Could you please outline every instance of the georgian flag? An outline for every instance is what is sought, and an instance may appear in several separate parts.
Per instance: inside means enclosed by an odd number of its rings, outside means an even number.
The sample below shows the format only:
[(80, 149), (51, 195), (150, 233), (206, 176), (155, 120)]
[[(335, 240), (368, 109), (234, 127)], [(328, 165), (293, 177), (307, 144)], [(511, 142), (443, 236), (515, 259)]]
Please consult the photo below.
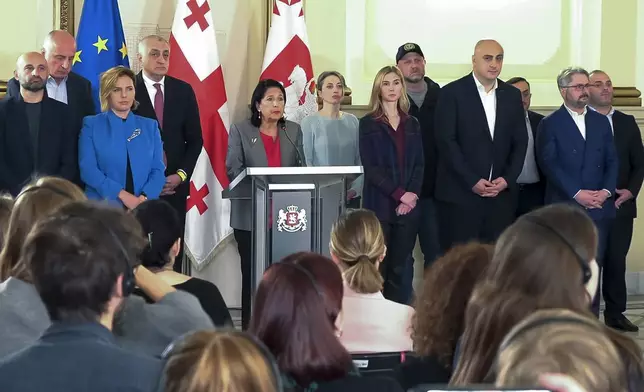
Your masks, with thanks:
[(168, 74), (189, 83), (193, 88), (198, 102), (203, 138), (203, 147), (190, 181), (190, 192), (187, 202), (187, 210), (185, 236), (184, 240), (186, 253), (198, 271), (214, 258), (216, 247), (233, 232), (229, 224), (230, 210), (230, 201), (222, 198), (221, 192), (229, 183), (226, 173), (225, 162), (228, 141), (229, 121), (226, 93), (221, 65), (219, 59), (214, 25), (208, 0), (178, 0), (170, 38), (171, 55)]
[(274, 0), (272, 18), (260, 80), (269, 79), (274, 79), (282, 83), (286, 91), (286, 100), (285, 115), (286, 119), (299, 123), (304, 117), (317, 111), (318, 107), (315, 92), (315, 83), (304, 16), (302, 0)]

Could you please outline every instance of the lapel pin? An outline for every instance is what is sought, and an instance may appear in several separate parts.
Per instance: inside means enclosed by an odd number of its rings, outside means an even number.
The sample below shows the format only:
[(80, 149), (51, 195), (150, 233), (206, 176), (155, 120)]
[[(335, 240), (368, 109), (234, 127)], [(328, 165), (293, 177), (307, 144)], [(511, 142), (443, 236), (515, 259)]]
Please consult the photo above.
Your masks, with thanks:
[(255, 144), (257, 140), (257, 137), (253, 137), (251, 140), (252, 144)]
[(128, 137), (127, 141), (129, 142), (141, 134), (141, 130), (140, 129), (136, 129), (130, 137)]

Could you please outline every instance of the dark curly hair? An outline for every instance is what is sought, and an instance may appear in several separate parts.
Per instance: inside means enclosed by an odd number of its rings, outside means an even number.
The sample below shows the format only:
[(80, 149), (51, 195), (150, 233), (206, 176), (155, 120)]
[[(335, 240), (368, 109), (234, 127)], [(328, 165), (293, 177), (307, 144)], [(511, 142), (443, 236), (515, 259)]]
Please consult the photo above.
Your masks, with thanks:
[(413, 318), (412, 327), (412, 335), (414, 350), (420, 356), (435, 356), (446, 368), (451, 369), (455, 346), (464, 329), (465, 310), (474, 286), (488, 265), (493, 255), (494, 246), (474, 242), (463, 245), (458, 245), (451, 249), (434, 263), (425, 273), (423, 288), (417, 298), (415, 306), (416, 312)]

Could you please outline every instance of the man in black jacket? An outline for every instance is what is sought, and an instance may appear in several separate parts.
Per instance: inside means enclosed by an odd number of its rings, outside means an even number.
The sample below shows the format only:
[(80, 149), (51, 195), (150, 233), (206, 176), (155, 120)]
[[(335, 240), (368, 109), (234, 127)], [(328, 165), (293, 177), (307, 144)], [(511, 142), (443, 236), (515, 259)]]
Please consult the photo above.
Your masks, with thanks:
[[(167, 75), (170, 55), (170, 46), (163, 37), (152, 35), (142, 39), (139, 44), (138, 59), (144, 68), (136, 77), (136, 99), (140, 105), (134, 112), (139, 115), (157, 120), (159, 124), (164, 147), (164, 158), (166, 162), (166, 183), (161, 194), (162, 198), (168, 201), (178, 212), (181, 221), (183, 237), (186, 214), (186, 200), (189, 194), (189, 181), (202, 148), (203, 143), (198, 105), (194, 91), (188, 83)], [(180, 271), (182, 265), (183, 247), (176, 259), (174, 270)]]
[(46, 175), (57, 176), (72, 180), (77, 174), (77, 153), (76, 146), (77, 134), (69, 121), (69, 113), (67, 105), (47, 97), (44, 92), (48, 74), (46, 60), (42, 54), (36, 52), (24, 53), (17, 61), (14, 80), (20, 85), (19, 94), (0, 101), (0, 192), (8, 192), (16, 197), (22, 187), (36, 175)]
[(644, 177), (644, 149), (639, 128), (634, 117), (612, 108), (613, 88), (610, 77), (604, 72), (600, 70), (595, 70), (590, 74), (589, 107), (594, 110), (608, 117), (613, 133), (619, 164), (615, 205), (617, 209), (616, 218), (609, 230), (606, 250), (603, 265), (602, 291), (606, 306), (604, 314), (606, 325), (619, 330), (634, 332), (638, 331), (638, 327), (628, 320), (623, 314), (626, 309), (627, 294), (625, 281), (626, 263), (626, 258), (632, 239), (634, 218), (637, 216), (636, 199), (641, 188)]
[(446, 251), (456, 244), (474, 240), (493, 242), (514, 219), (515, 203), (510, 189), (516, 186), (516, 180), (522, 169), (528, 140), (524, 111), (519, 90), (498, 79), (502, 69), (504, 53), (497, 41), (483, 40), (477, 43), (472, 58), (473, 72), (443, 87), (436, 108), (436, 132), (439, 162), (437, 170), (435, 192), (441, 250)]
[(525, 119), (527, 130), (528, 142), (522, 171), (517, 180), (516, 190), (518, 193), (516, 213), (516, 218), (533, 210), (544, 205), (545, 187), (545, 183), (544, 176), (539, 167), (536, 157), (536, 147), (535, 142), (537, 134), (538, 125), (544, 116), (540, 114), (529, 110), (531, 102), (531, 94), (529, 81), (522, 77), (514, 77), (506, 81), (520, 90), (525, 114)]
[(405, 78), (410, 106), (409, 114), (415, 117), (419, 120), (421, 127), (424, 157), (425, 162), (423, 184), (418, 205), (421, 214), (419, 232), (419, 241), (424, 257), (424, 268), (428, 267), (437, 257), (439, 252), (438, 235), (434, 197), (434, 192), (437, 158), (434, 131), (434, 115), (436, 104), (440, 90), (440, 86), (428, 77), (425, 76), (425, 68), (426, 62), (421, 48), (416, 43), (406, 43), (399, 47), (396, 56), (396, 62)]
[[(75, 144), (73, 149), (77, 150), (77, 144), (84, 117), (96, 114), (93, 97), (91, 91), (91, 83), (83, 77), (71, 71), (76, 53), (76, 42), (74, 38), (69, 32), (62, 30), (53, 30), (45, 38), (41, 52), (46, 58), (49, 75), (45, 81), (45, 95), (68, 106), (69, 123), (76, 136), (70, 141)], [(20, 96), (20, 85), (17, 79), (10, 79), (7, 84), (7, 99)], [(76, 184), (83, 187), (77, 167), (77, 173), (73, 179)]]

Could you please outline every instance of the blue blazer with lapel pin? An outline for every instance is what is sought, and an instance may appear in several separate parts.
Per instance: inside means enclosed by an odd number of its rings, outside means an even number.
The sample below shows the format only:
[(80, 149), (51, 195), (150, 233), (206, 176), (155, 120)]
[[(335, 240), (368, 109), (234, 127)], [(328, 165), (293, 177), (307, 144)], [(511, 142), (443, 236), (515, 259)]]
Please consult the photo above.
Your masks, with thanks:
[(586, 139), (582, 135), (567, 109), (563, 105), (540, 122), (537, 134), (537, 156), (547, 181), (545, 199), (545, 204), (560, 202), (575, 202), (574, 197), (579, 190), (600, 190), (605, 189), (611, 192), (611, 196), (600, 209), (590, 209), (586, 211), (594, 221), (615, 217), (614, 199), (618, 170), (618, 160), (609, 121), (605, 116), (588, 109), (585, 116)]
[(156, 121), (130, 113), (125, 121), (110, 110), (94, 116), (89, 116), (85, 118), (79, 141), (79, 162), (81, 178), (86, 185), (86, 194), (89, 199), (107, 200), (116, 205), (123, 205), (118, 198), (119, 192), (125, 188), (126, 179), (127, 157), (129, 156), (134, 187), (134, 196), (140, 196), (143, 192), (150, 199), (158, 198), (165, 183), (163, 156), (163, 150), (159, 128)]

